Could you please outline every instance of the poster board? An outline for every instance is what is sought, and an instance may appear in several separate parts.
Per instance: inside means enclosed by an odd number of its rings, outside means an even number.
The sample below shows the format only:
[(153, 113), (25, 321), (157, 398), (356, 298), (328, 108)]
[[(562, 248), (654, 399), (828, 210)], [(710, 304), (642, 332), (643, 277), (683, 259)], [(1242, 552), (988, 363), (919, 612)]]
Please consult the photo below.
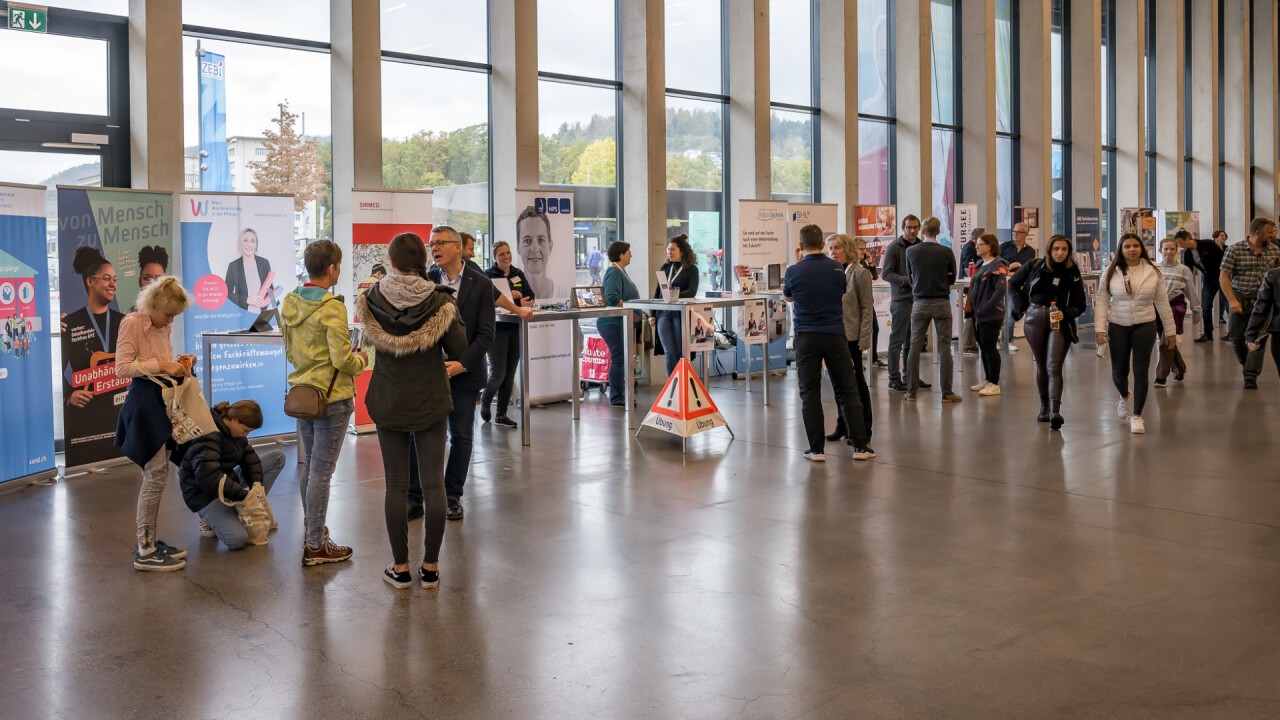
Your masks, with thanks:
[(0, 184), (0, 414), (5, 430), (0, 436), (0, 487), (12, 482), (31, 481), (56, 473), (54, 437), (51, 330), (49, 319), (51, 292), (49, 284), (46, 238), (46, 187)]
[[(565, 190), (517, 189), (516, 194), (515, 265), (524, 271), (534, 292), (536, 306), (561, 305), (569, 302), (576, 275), (573, 222), (574, 192)], [(574, 339), (570, 322), (537, 322), (529, 322), (529, 357), (523, 359), (529, 366), (530, 387), (524, 389), (527, 402), (536, 405), (570, 398), (566, 380), (572, 373)]]
[[(174, 228), (172, 192), (58, 186), (57, 197), (60, 299), (65, 327), (61, 335), (64, 427), (67, 471), (114, 462), (122, 457), (114, 442), (116, 425), (130, 382), (116, 378), (114, 362), (120, 322), (135, 303), (140, 289), (140, 264), (143, 248), (159, 248), (167, 259), (172, 256)], [(105, 279), (114, 278), (114, 286)]]
[[(181, 281), (191, 291), (194, 303), (185, 315), (185, 349), (204, 361), (203, 333), (246, 330), (263, 310), (279, 309), (285, 295), (299, 285), (294, 230), (294, 198), (290, 195), (204, 193), (180, 195), (180, 225), (183, 257)], [(282, 412), (288, 371), (283, 345), (240, 345), (216, 343), (212, 346), (211, 383), (207, 400), (211, 405), (221, 401), (255, 399), (263, 410), (262, 436), (296, 432), (296, 422)]]
[(877, 268), (881, 266), (885, 249), (897, 236), (897, 226), (896, 207), (891, 205), (857, 205), (855, 209), (855, 236), (865, 241), (870, 263)]
[(1109, 258), (1109, 253), (1103, 251), (1101, 240), (1101, 212), (1099, 208), (1075, 208), (1073, 221), (1074, 233), (1073, 246), (1078, 264), (1084, 273), (1099, 272)]
[(1154, 248), (1156, 240), (1157, 219), (1153, 208), (1121, 208), (1118, 231), (1110, 244), (1111, 253), (1118, 252), (1120, 237), (1127, 233), (1134, 233), (1141, 237), (1150, 254), (1154, 257)]
[(739, 230), (734, 240), (734, 264), (748, 267), (763, 268), (771, 264), (788, 265), (791, 259), (788, 247), (788, 203), (783, 201), (761, 200), (739, 200)]
[(1201, 231), (1199, 211), (1182, 211), (1166, 210), (1160, 212), (1161, 218), (1159, 225), (1163, 228), (1163, 233), (1158, 239), (1162, 239), (1166, 237), (1172, 237), (1177, 231), (1184, 230), (1190, 232), (1193, 238), (1199, 240), (1205, 237)]
[[(428, 243), (432, 225), (432, 191), (392, 191), (355, 189), (352, 194), (353, 250), (350, 265), (356, 296), (364, 293), (391, 270), (387, 250), (392, 239), (401, 233), (412, 232)], [(366, 398), (376, 359), (376, 351), (371, 347), (364, 347), (369, 356), (369, 363), (365, 371), (355, 378), (356, 397), (353, 424), (358, 433), (370, 432), (377, 429), (367, 411)], [(360, 319), (353, 315), (352, 320), (358, 323)]]
[(827, 203), (788, 203), (787, 207), (788, 227), (788, 255), (785, 267), (793, 263), (796, 250), (800, 245), (800, 230), (805, 226), (811, 224), (816, 225), (822, 229), (824, 240), (838, 232), (839, 218), (839, 205)]
[(1022, 206), (1014, 206), (1013, 224), (1024, 223), (1028, 226), (1027, 244), (1037, 251), (1039, 257), (1041, 244), (1040, 239), (1040, 211), (1038, 207)]

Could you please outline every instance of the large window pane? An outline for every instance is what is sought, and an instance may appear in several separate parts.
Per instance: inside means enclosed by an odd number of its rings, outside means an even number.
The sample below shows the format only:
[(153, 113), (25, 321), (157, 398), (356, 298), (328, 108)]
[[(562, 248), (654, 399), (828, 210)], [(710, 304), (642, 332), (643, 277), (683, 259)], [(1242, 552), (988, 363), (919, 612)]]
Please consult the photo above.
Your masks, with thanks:
[(0, 100), (0, 107), (16, 109), (104, 116), (108, 114), (108, 44), (105, 40), (0, 30)]
[(329, 2), (312, 0), (272, 0), (268, 3), (257, 0), (182, 0), (183, 24), (252, 33), (324, 42), (330, 41)]
[(812, 60), (812, 8), (810, 0), (770, 0), (769, 9), (770, 33), (769, 41), (771, 101), (810, 106), (814, 104), (811, 78)]
[(997, 192), (996, 221), (996, 228), (1003, 241), (1009, 233), (1012, 227), (1012, 208), (1014, 204), (1013, 193), (1013, 140), (1006, 137), (998, 137), (996, 143), (997, 161), (996, 188)]
[(698, 257), (701, 290), (721, 288), (725, 280), (723, 261), (723, 212), (724, 204), (723, 183), (723, 119), (724, 107), (721, 103), (669, 97), (667, 101), (667, 237), (682, 233), (688, 234), (690, 242)]
[(426, 56), (463, 60), (481, 63), (488, 63), (488, 29), (487, 2), (459, 2), (455, 0), (380, 0), (381, 18), (381, 42), (383, 50)]
[[(332, 196), (330, 58), (328, 54), (221, 41), (200, 40), (201, 49), (225, 56), (227, 160), (234, 192), (278, 192), (295, 194), (295, 234), (300, 244), (311, 238), (332, 237)], [(184, 91), (185, 151), (187, 166), (198, 166), (200, 149), (196, 39), (184, 38)], [(293, 127), (273, 149), (266, 133), (280, 132), (282, 120)], [(188, 189), (199, 190), (199, 172), (188, 172)], [(277, 172), (262, 172), (264, 166)], [(282, 171), (287, 167), (292, 169), (286, 176)]]
[(1065, 128), (1064, 119), (1063, 50), (1063, 37), (1060, 32), (1056, 31), (1051, 34), (1051, 91), (1052, 113), (1052, 139), (1064, 139)]
[(1051, 163), (1053, 228), (1058, 229), (1066, 228), (1066, 210), (1064, 202), (1065, 193), (1063, 160), (1064, 161), (1063, 145), (1055, 142), (1052, 146)]
[(859, 191), (858, 204), (892, 204), (892, 154), (893, 128), (891, 124), (867, 120), (859, 120)]
[(932, 30), (932, 118), (934, 123), (952, 125), (957, 125), (955, 94), (956, 84), (955, 49), (954, 43), (955, 31), (955, 0), (932, 0), (931, 6)]
[(665, 0), (665, 31), (666, 86), (670, 88), (717, 94), (723, 93), (721, 30), (721, 0)]
[(939, 241), (949, 245), (951, 241), (951, 225), (955, 202), (957, 173), (956, 169), (956, 149), (957, 133), (947, 130), (935, 128), (932, 132), (933, 152), (932, 192), (933, 198), (932, 214), (940, 220), (942, 228)]
[(862, 0), (857, 4), (858, 16), (858, 59), (859, 113), (894, 117), (893, 86), (893, 56), (889, 51), (891, 44), (889, 33), (889, 0)]
[(615, 10), (613, 0), (537, 0), (539, 71), (616, 80), (615, 29)]
[(1013, 83), (1012, 42), (1014, 29), (1012, 19), (1012, 0), (996, 0), (996, 50), (995, 55), (996, 77), (996, 132), (1014, 133), (1013, 112)]
[(812, 201), (814, 172), (813, 139), (813, 114), (773, 109), (771, 113), (771, 152), (772, 190), (775, 197), (781, 196), (794, 201)]
[(568, 186), (575, 191), (575, 253), (579, 284), (591, 284), (586, 262), (591, 249), (605, 250), (610, 242), (617, 239), (617, 141), (616, 90), (542, 81), (539, 86), (540, 177), (543, 184)]
[(433, 223), (447, 224), (482, 238), (489, 232), (489, 209), (488, 78), (486, 74), (385, 61), (382, 65), (383, 103), (383, 183), (387, 189), (433, 189)]

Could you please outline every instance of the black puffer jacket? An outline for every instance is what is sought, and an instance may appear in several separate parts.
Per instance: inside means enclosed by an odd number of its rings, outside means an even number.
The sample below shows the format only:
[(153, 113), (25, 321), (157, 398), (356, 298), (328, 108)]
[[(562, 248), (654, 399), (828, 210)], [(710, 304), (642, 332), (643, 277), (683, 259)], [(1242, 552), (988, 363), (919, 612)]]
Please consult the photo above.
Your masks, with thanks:
[(460, 357), (468, 347), (466, 331), (451, 293), (427, 280), (413, 276), (392, 275), (385, 278), (357, 300), (357, 311), (363, 322), (365, 343), (376, 351), (366, 402), (371, 419), (381, 428), (405, 432), (425, 430), (444, 420), (453, 409), (449, 379), (445, 367), (445, 353), (454, 358)]
[[(262, 482), (262, 467), (260, 459), (246, 438), (237, 438), (232, 436), (216, 411), (213, 415), (219, 431), (204, 436), (182, 446), (178, 451), (182, 457), (179, 467), (179, 481), (185, 503), (192, 512), (198, 512), (211, 502), (218, 502), (219, 479), (225, 474), (227, 478), (223, 494), (228, 501), (239, 501), (245, 498), (252, 484)], [(249, 483), (241, 484), (241, 476)], [(234, 472), (238, 467), (241, 474)]]

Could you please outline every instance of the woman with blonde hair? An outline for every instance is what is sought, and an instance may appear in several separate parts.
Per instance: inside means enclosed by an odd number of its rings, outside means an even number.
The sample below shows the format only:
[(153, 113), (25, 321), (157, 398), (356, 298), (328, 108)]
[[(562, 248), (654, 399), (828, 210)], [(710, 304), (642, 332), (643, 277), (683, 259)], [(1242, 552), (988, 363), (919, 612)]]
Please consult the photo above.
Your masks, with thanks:
[[(871, 274), (860, 262), (865, 253), (865, 241), (841, 233), (827, 238), (827, 252), (830, 257), (844, 265), (846, 280), (846, 290), (842, 298), (842, 315), (846, 338), (852, 359), (868, 442), (872, 434), (872, 412), (870, 392), (863, 365), (864, 350), (871, 349), (874, 313)], [(836, 429), (825, 438), (829, 441), (836, 441), (848, 435), (846, 418), (838, 414)]]
[(173, 571), (185, 568), (186, 551), (157, 539), (157, 521), (160, 499), (168, 477), (172, 428), (165, 410), (160, 386), (156, 382), (135, 380), (144, 376), (163, 375), (179, 380), (194, 382), (191, 370), (196, 356), (184, 355), (175, 359), (172, 343), (172, 322), (175, 317), (190, 306), (190, 297), (174, 276), (162, 276), (143, 289), (137, 299), (137, 310), (128, 314), (120, 323), (115, 359), (115, 370), (117, 378), (133, 380), (118, 420), (115, 443), (143, 472), (136, 513), (137, 544), (133, 556), (135, 569), (146, 571)]

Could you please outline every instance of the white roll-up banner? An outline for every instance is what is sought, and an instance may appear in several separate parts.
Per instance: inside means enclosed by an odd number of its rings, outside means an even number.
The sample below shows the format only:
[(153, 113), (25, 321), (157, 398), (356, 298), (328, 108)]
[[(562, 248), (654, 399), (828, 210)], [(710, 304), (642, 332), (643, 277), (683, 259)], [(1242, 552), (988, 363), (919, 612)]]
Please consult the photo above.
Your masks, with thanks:
[[(518, 211), (515, 231), (514, 264), (525, 272), (534, 293), (536, 306), (560, 304), (568, 301), (575, 282), (576, 270), (573, 223), (574, 197), (572, 190), (515, 190)], [(524, 389), (526, 401), (535, 405), (570, 398), (568, 383), (572, 370), (574, 341), (571, 322), (533, 322), (529, 326), (529, 356), (522, 360), (529, 363), (530, 387)]]

